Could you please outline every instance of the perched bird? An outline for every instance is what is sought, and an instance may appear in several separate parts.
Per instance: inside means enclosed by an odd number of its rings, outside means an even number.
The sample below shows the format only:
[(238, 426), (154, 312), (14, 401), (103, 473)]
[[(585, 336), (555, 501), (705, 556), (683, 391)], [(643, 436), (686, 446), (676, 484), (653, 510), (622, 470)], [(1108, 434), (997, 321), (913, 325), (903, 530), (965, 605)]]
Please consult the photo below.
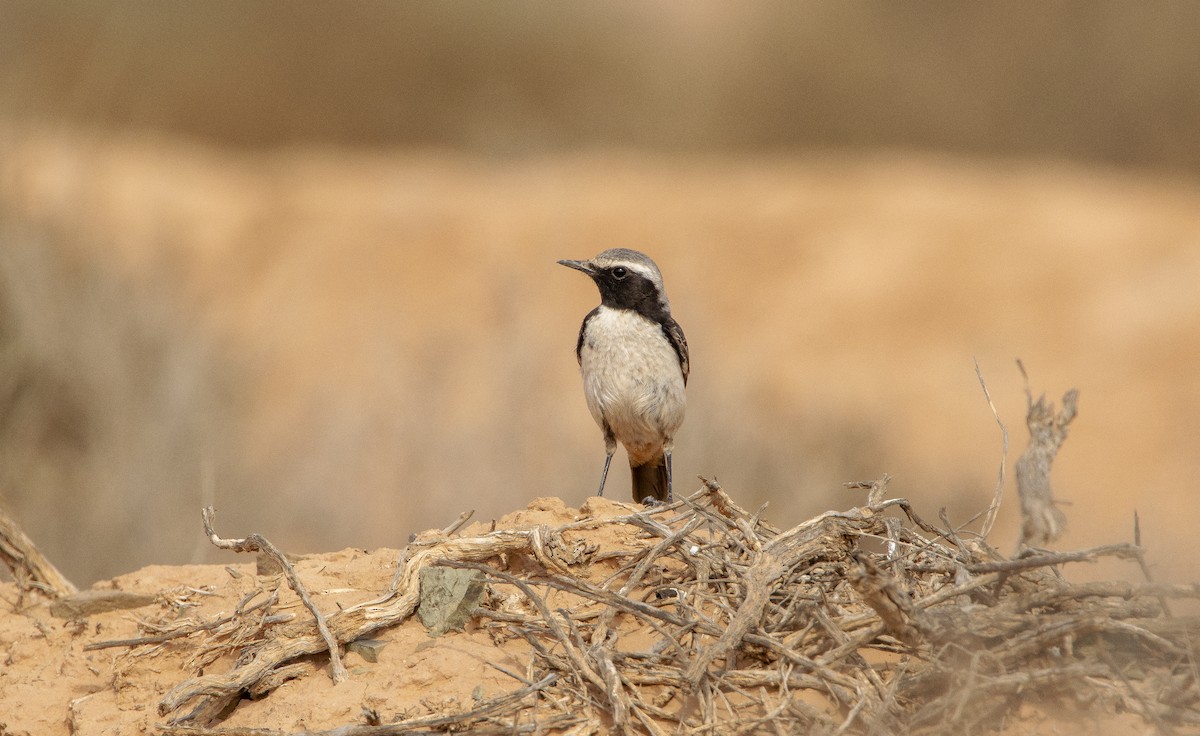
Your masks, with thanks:
[(627, 248), (607, 249), (589, 261), (559, 260), (560, 264), (581, 271), (591, 277), (599, 289), (601, 304), (585, 316), (580, 330), (576, 347), (588, 408), (604, 435), (606, 454), (598, 495), (602, 495), (617, 441), (626, 449), (631, 469), (634, 502), (672, 500), (671, 458), (675, 433), (683, 422), (685, 407), (685, 387), (690, 370), (687, 343), (680, 325), (673, 319), (659, 268), (647, 255)]

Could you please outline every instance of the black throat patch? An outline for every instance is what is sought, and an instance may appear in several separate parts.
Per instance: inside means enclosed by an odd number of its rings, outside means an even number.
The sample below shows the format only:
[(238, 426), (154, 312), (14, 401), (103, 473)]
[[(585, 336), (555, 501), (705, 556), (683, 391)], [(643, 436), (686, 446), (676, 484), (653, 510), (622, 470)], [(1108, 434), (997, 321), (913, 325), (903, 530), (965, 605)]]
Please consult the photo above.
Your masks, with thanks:
[[(638, 273), (627, 270), (623, 278), (617, 278), (611, 268), (598, 271), (592, 276), (599, 289), (602, 306), (613, 309), (631, 310), (658, 324), (678, 357), (685, 385), (690, 372), (690, 363), (688, 347), (682, 329), (671, 316), (668, 308), (659, 301), (658, 292), (653, 282)], [(577, 359), (580, 357), (588, 321), (598, 312), (598, 308), (587, 315), (582, 326), (576, 348)]]

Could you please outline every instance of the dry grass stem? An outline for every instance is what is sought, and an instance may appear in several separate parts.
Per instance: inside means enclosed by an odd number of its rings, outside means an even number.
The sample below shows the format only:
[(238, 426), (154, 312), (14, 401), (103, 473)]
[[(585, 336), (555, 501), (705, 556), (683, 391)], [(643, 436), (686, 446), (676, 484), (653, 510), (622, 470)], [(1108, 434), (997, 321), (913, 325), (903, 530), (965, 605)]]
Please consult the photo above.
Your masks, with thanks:
[(993, 527), (1003, 496), (1009, 446), (1009, 431), (1001, 419), (998, 411), (991, 397), (977, 359), (975, 360), (975, 369), (978, 380), (993, 416), (1002, 434), (1002, 448), (996, 487), (992, 501), (987, 510), (985, 520), (981, 529), (981, 537), (987, 538)]

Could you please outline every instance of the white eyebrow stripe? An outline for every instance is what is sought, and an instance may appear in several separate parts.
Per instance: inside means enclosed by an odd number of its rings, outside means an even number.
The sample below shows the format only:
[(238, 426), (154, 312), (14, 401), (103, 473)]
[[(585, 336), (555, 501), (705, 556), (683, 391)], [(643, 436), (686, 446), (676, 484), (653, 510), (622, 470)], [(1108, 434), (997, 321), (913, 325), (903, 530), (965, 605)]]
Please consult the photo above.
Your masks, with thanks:
[(609, 269), (619, 266), (626, 268), (651, 282), (659, 292), (661, 301), (666, 302), (664, 282), (661, 273), (651, 259), (644, 254), (634, 250), (617, 248), (604, 251), (592, 259), (592, 263), (599, 268)]
[(614, 266), (618, 265), (623, 266), (649, 280), (657, 285), (661, 286), (661, 280), (660, 276), (644, 264), (620, 261), (613, 264)]
[(610, 269), (619, 266), (626, 268), (661, 286), (661, 276), (654, 268), (644, 263), (621, 259), (605, 259), (597, 259), (594, 263), (599, 266)]

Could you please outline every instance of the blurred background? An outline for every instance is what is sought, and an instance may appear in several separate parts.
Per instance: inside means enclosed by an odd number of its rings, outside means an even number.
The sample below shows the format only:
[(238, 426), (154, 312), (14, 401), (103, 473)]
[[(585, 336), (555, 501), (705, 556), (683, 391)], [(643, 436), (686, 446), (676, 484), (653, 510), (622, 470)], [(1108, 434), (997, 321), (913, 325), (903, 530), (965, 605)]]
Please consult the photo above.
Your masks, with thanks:
[[(578, 506), (596, 487), (603, 442), (585, 407), (573, 352), (579, 321), (598, 299), (592, 285), (554, 260), (588, 257), (609, 246), (637, 247), (657, 259), (693, 352), (688, 414), (675, 457), (679, 491), (715, 475), (738, 501), (784, 526), (864, 499), (841, 483), (893, 474), (891, 489), (932, 518), (942, 506), (960, 524), (988, 506), (1001, 460), (1001, 434), (975, 377), (976, 358), (1011, 438), (1006, 500), (991, 542), (1011, 553), (1019, 519), (1010, 465), (1025, 447), (1025, 393), (1014, 359), (1028, 366), (1035, 394), (1081, 389), (1080, 414), (1055, 466), (1054, 483), (1071, 526), (1061, 548), (1132, 540), (1135, 509), (1157, 576), (1196, 579), (1200, 423), (1200, 3), (1087, 0), (1042, 3), (865, 1), (638, 2), (38, 2), (0, 3), (0, 498), (47, 554), (81, 585), (146, 564), (217, 560), (200, 531), (200, 506), (214, 502), (224, 536), (261, 532), (290, 552), (403, 545), (412, 531), (448, 524), (464, 509), (490, 520), (546, 495)], [(610, 478), (610, 495), (625, 500), (630, 482), (622, 469)]]

